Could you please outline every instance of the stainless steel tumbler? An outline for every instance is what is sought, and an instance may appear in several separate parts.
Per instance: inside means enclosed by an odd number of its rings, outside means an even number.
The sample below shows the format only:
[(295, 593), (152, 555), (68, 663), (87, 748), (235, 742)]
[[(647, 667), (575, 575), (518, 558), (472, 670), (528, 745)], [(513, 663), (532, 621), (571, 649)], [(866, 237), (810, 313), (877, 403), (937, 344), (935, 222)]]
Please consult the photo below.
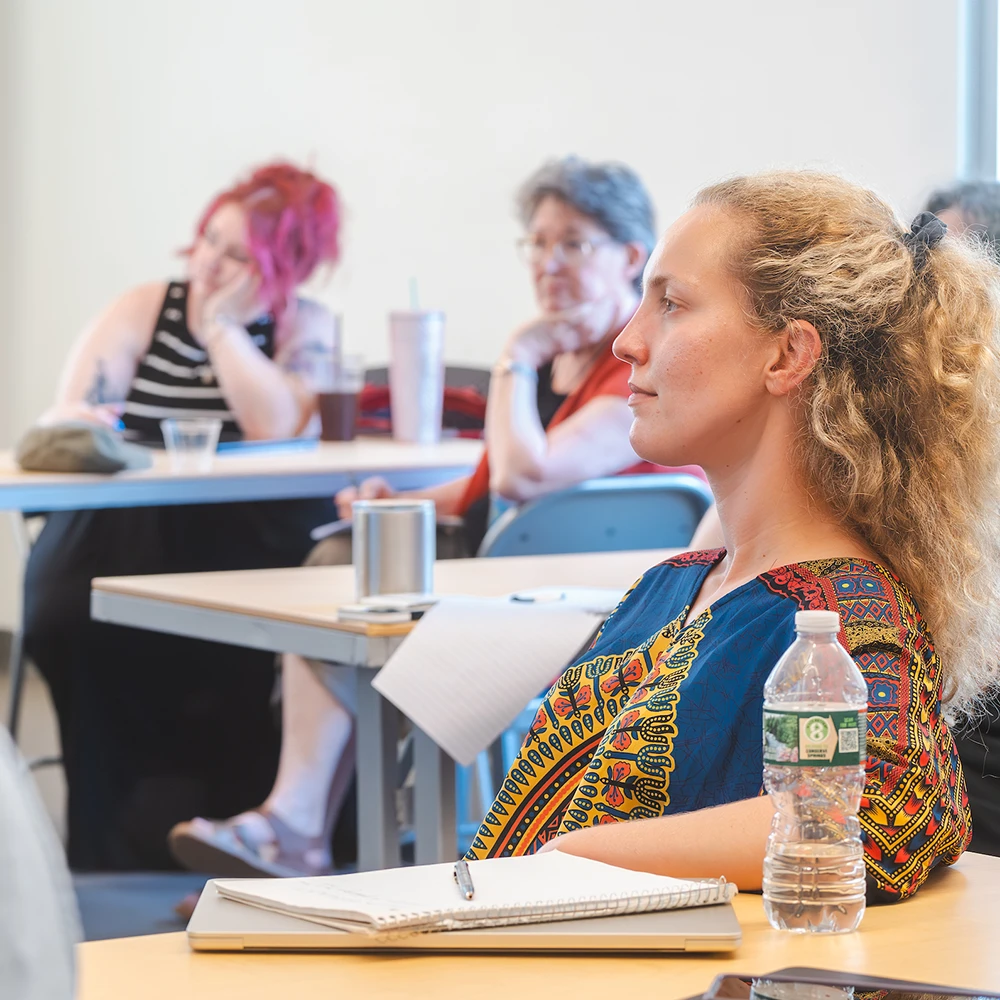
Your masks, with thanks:
[(355, 569), (357, 598), (393, 593), (430, 593), (433, 589), (433, 571), (436, 554), (436, 522), (435, 505), (432, 500), (384, 500), (357, 500), (352, 504), (353, 518), (353, 562)]

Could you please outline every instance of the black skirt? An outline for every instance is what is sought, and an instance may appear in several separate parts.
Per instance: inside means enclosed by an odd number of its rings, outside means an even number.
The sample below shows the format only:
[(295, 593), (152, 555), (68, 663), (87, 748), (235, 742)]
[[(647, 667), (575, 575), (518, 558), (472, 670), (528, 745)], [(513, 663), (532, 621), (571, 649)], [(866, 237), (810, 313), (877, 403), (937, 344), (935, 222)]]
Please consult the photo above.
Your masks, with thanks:
[(260, 804), (269, 792), (276, 772), (281, 733), (271, 704), (275, 654), (94, 622), (89, 617), (90, 582), (93, 577), (298, 566), (311, 547), (309, 530), (336, 517), (332, 499), (157, 507), (52, 513), (30, 555), (25, 580), (25, 650), (47, 681), (58, 717), (68, 789), (69, 864), (80, 871), (172, 868), (164, 839), (172, 824), (196, 815), (224, 818)]

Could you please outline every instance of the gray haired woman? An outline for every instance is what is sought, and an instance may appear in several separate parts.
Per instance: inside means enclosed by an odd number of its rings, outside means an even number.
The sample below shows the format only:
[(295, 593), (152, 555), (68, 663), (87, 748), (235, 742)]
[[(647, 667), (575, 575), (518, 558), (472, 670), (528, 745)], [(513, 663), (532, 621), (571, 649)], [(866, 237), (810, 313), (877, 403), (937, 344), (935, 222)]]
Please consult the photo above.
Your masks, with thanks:
[[(426, 490), (407, 492), (405, 497), (434, 499), (438, 515), (460, 516), (464, 529), (457, 543), (450, 537), (440, 537), (439, 556), (474, 555), (486, 531), (491, 493), (506, 503), (520, 503), (590, 478), (631, 471), (638, 461), (627, 439), (632, 416), (627, 406), (627, 369), (611, 354), (611, 343), (638, 307), (643, 268), (655, 243), (655, 218), (649, 195), (634, 171), (618, 163), (592, 164), (574, 156), (546, 163), (523, 184), (517, 195), (517, 210), (526, 231), (517, 246), (532, 279), (539, 313), (512, 332), (492, 371), (485, 428), (487, 455), (474, 475)], [(395, 494), (383, 479), (373, 478), (337, 494), (338, 515), (349, 519), (353, 500), (391, 497)]]
[(933, 192), (927, 200), (926, 210), (932, 212), (945, 222), (952, 233), (967, 233), (987, 243), (996, 258), (1000, 259), (1000, 181), (963, 181)]
[[(654, 212), (646, 189), (633, 170), (616, 163), (594, 164), (572, 156), (545, 164), (527, 180), (518, 193), (517, 208), (526, 231), (517, 246), (532, 278), (539, 312), (510, 335), (492, 371), (485, 428), (487, 457), (473, 475), (426, 490), (407, 492), (405, 497), (434, 499), (438, 515), (462, 518), (460, 535), (439, 532), (438, 558), (474, 555), (485, 533), (492, 496), (516, 504), (594, 477), (658, 469), (637, 459), (630, 444), (629, 368), (612, 356), (611, 345), (638, 307), (643, 269), (655, 242)], [(321, 666), (288, 654), (283, 659), (283, 741), (277, 782), (261, 808), (223, 822), (198, 819), (176, 826), (169, 841), (176, 857), (187, 866), (218, 873), (306, 874), (329, 870), (331, 832), (353, 765), (351, 694), (325, 677)], [(340, 517), (349, 518), (353, 500), (385, 498), (395, 495), (385, 481), (374, 477), (336, 497)], [(350, 562), (349, 537), (343, 535), (320, 542), (308, 562), (323, 564)]]

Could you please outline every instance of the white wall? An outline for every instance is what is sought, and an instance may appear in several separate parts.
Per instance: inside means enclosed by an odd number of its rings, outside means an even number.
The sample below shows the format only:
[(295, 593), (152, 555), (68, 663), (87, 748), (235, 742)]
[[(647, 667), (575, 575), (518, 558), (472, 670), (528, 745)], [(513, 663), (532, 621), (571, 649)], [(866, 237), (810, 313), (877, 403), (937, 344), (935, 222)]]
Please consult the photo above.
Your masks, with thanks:
[[(0, 0), (0, 300), (3, 319), (0, 328), (0, 446), (12, 440), (15, 404), (14, 389), (17, 379), (14, 351), (16, 340), (12, 319), (16, 308), (15, 295), (16, 284), (14, 275), (18, 257), (16, 244), (21, 228), (18, 216), (19, 193), (14, 176), (15, 149), (14, 96), (15, 64), (12, 57), (15, 45), (12, 28), (14, 8), (4, 0)], [(5, 523), (12, 515), (0, 512), (0, 629), (7, 629), (15, 619), (19, 600), (19, 572), (11, 535)]]
[[(11, 57), (13, 49), (12, 7), (0, 1), (0, 301), (9, 320), (14, 297), (15, 282), (13, 273), (17, 256), (14, 245), (20, 227), (16, 212), (16, 206), (19, 200), (14, 178), (14, 83), (15, 67)], [(6, 438), (12, 419), (11, 379), (14, 337), (8, 324), (0, 335), (0, 432)]]
[(385, 313), (406, 303), (408, 278), (418, 276), (423, 304), (448, 311), (449, 356), (455, 361), (490, 362), (507, 331), (530, 312), (532, 297), (511, 245), (518, 232), (510, 202), (515, 185), (544, 158), (569, 153), (624, 160), (639, 170), (654, 194), (664, 226), (702, 184), (730, 173), (781, 165), (830, 166), (863, 180), (912, 211), (931, 184), (948, 179), (954, 169), (956, 0), (721, 0), (701, 4), (660, 0), (514, 0), (495, 5), (473, 0), (167, 0), (0, 0), (9, 21), (11, 120), (0, 136), (13, 152), (13, 180), (0, 194), (15, 212), (2, 242), (14, 249), (6, 269), (3, 387), (11, 410), (3, 426), (8, 441), (48, 403), (61, 359), (82, 322), (131, 283), (180, 272), (176, 256), (206, 199), (252, 163), (279, 155), (310, 163), (339, 186), (347, 209), (344, 266), (317, 294), (344, 314), (348, 345), (375, 360), (385, 359)]

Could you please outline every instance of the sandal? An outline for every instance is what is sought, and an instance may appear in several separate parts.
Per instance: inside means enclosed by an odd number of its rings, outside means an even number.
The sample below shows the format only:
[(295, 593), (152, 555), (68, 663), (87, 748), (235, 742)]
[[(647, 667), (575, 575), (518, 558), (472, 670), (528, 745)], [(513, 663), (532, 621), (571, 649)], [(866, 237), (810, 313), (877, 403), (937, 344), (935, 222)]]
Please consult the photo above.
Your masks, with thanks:
[(176, 825), (168, 835), (168, 844), (172, 854), (179, 863), (190, 870), (232, 877), (259, 876), (288, 877), (331, 873), (332, 863), (329, 847), (324, 844), (323, 837), (305, 837), (292, 829), (271, 812), (261, 809), (248, 812), (228, 820), (214, 821), (199, 817)]
[(275, 814), (263, 806), (227, 820), (215, 821), (199, 817), (176, 825), (168, 834), (168, 845), (175, 859), (189, 870), (230, 877), (260, 876), (289, 877), (330, 874), (334, 869), (330, 846), (333, 827), (349, 788), (356, 761), (356, 741), (352, 732), (335, 770), (329, 791), (324, 827), (319, 836), (307, 837), (292, 828)]

